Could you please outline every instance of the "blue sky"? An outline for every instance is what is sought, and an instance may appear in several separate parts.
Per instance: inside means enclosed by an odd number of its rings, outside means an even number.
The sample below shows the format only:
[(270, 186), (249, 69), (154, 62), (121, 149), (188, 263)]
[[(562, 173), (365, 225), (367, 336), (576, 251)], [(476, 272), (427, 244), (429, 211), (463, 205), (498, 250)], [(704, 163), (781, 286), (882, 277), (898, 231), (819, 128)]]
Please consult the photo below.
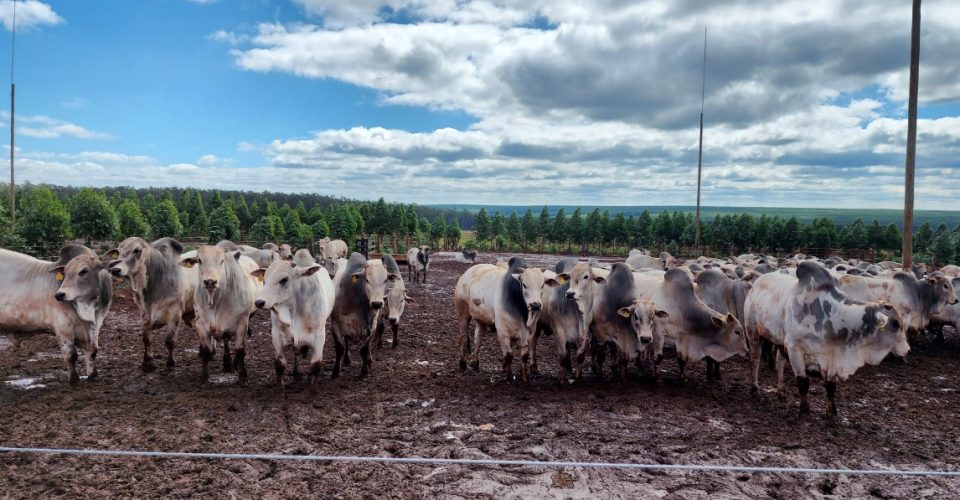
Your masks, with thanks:
[[(695, 168), (702, 28), (709, 25), (705, 146), (704, 203), (711, 205), (901, 207), (910, 9), (897, 2), (732, 2), (708, 5), (652, 0), (634, 3), (605, 0), (558, 3), (545, 1), (299, 0), (100, 0), (95, 2), (20, 0), (16, 55), (19, 179), (63, 184), (192, 186), (309, 192), (425, 203), (691, 204)], [(925, 1), (917, 203), (920, 208), (960, 209), (954, 198), (960, 183), (960, 66), (954, 54), (960, 43), (960, 10), (952, 1)], [(9, 69), (11, 0), (0, 0), (0, 17), (6, 29), (0, 49), (0, 67)]]

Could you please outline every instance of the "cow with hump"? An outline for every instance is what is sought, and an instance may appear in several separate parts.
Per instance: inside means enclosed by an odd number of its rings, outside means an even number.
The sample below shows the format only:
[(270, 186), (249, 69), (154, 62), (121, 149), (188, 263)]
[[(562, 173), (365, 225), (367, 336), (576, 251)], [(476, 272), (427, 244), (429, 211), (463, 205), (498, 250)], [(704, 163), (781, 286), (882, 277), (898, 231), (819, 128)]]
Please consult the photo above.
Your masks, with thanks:
[(106, 255), (112, 259), (108, 267), (113, 276), (123, 278), (130, 287), (133, 300), (140, 312), (142, 342), (144, 346), (142, 369), (148, 372), (155, 370), (151, 351), (150, 332), (161, 328), (165, 329), (165, 342), (168, 352), (166, 364), (168, 369), (175, 367), (173, 352), (175, 336), (182, 321), (192, 321), (194, 314), (193, 294), (198, 282), (198, 272), (196, 268), (186, 268), (179, 265), (183, 248), (179, 241), (169, 238), (159, 239), (149, 244), (140, 237), (130, 237), (123, 240), (116, 249), (110, 250)]
[[(509, 381), (513, 378), (512, 363), (514, 346), (519, 347), (520, 355), (521, 381), (527, 382), (530, 341), (542, 309), (542, 293), (544, 286), (558, 286), (554, 272), (528, 266), (522, 257), (512, 257), (506, 267), (487, 264), (474, 265), (467, 269), (457, 282), (454, 292), (454, 304), (458, 322), (461, 353), (460, 364), (461, 371), (466, 369), (468, 355), (473, 358), (473, 368), (479, 371), (479, 341), (484, 328), (495, 328), (503, 356), (503, 368)], [(471, 320), (476, 323), (473, 339), (473, 353), (469, 352), (468, 328)]]
[(580, 313), (575, 302), (566, 296), (569, 289), (569, 274), (581, 262), (573, 257), (568, 257), (560, 260), (556, 265), (555, 270), (559, 286), (543, 288), (542, 299), (543, 307), (537, 325), (530, 343), (531, 359), (531, 370), (537, 372), (537, 354), (538, 340), (541, 334), (552, 336), (555, 344), (559, 365), (558, 380), (561, 384), (566, 382), (568, 375), (573, 369), (573, 364), (571, 358), (579, 350), (581, 335), (580, 329), (581, 323)]
[[(407, 296), (405, 286), (402, 279), (388, 281), (382, 315), (376, 326), (377, 347), (382, 348), (382, 338), (387, 322), (391, 326), (393, 337), (391, 348), (396, 348), (398, 344), (398, 336), (399, 324), (407, 303), (415, 304), (414, 300)], [(381, 259), (389, 275), (401, 276), (400, 268), (394, 258), (390, 255), (384, 255)]]
[(333, 309), (335, 294), (332, 280), (319, 264), (314, 263), (307, 266), (300, 266), (288, 261), (275, 261), (266, 269), (261, 268), (254, 270), (251, 274), (264, 285), (254, 303), (258, 309), (271, 311), (271, 334), (277, 383), (283, 393), (284, 389), (283, 378), (287, 365), (284, 348), (290, 346), (294, 348), (294, 379), (300, 378), (297, 362), (298, 355), (309, 359), (309, 383), (318, 383), (322, 370), (323, 349), (326, 337), (326, 323)]
[[(195, 314), (194, 327), (201, 343), (200, 356), (202, 363), (201, 380), (205, 382), (209, 377), (208, 365), (214, 354), (216, 341), (224, 340), (224, 372), (237, 371), (239, 382), (246, 382), (245, 349), (250, 317), (256, 310), (254, 303), (262, 287), (261, 282), (251, 273), (259, 268), (253, 260), (245, 256), (239, 251), (228, 252), (217, 246), (204, 245), (198, 248), (195, 255), (181, 258), (181, 265), (190, 268), (197, 266), (199, 270), (198, 282), (193, 295)], [(235, 357), (231, 363), (230, 350), (231, 341), (235, 352)]]
[[(743, 309), (747, 294), (752, 286), (749, 282), (731, 278), (718, 269), (706, 269), (697, 274), (695, 280), (697, 297), (708, 307), (722, 314), (732, 314), (741, 324), (744, 320)], [(708, 380), (717, 380), (721, 379), (720, 370), (720, 364), (708, 356), (706, 359)]]
[(384, 306), (388, 283), (402, 280), (402, 276), (390, 272), (379, 259), (369, 261), (360, 254), (355, 252), (351, 256), (344, 270), (335, 278), (335, 298), (331, 321), (333, 338), (335, 343), (336, 357), (332, 375), (335, 378), (339, 376), (351, 342), (358, 345), (363, 362), (360, 374), (361, 379), (367, 377), (372, 363), (370, 352), (370, 343), (374, 327)]
[(843, 293), (854, 299), (872, 302), (887, 302), (895, 307), (909, 335), (915, 335), (925, 330), (929, 324), (931, 317), (941, 314), (947, 306), (958, 303), (953, 284), (950, 279), (940, 273), (933, 273), (923, 278), (919, 279), (911, 273), (897, 272), (890, 278), (849, 275), (842, 276), (839, 280)]
[(12, 333), (19, 342), (20, 335), (52, 330), (60, 346), (71, 384), (77, 383), (80, 379), (77, 371), (78, 347), (83, 350), (88, 382), (97, 379), (96, 359), (99, 348), (99, 333), (112, 301), (112, 280), (105, 266), (95, 253), (83, 246), (70, 244), (62, 248), (58, 262), (47, 262), (16, 252), (0, 249), (0, 288), (5, 292), (0, 295), (0, 330)]
[(408, 277), (411, 282), (418, 282), (422, 273), (422, 282), (426, 283), (426, 277), (430, 262), (429, 247), (425, 246), (411, 248), (406, 254), (408, 270)]
[[(778, 379), (778, 394), (783, 394), (783, 353), (787, 357), (797, 380), (800, 397), (800, 413), (808, 413), (809, 374), (822, 377), (827, 397), (827, 416), (837, 415), (835, 399), (837, 383), (845, 380), (865, 364), (878, 365), (890, 352), (904, 357), (910, 349), (904, 327), (894, 307), (886, 303), (871, 303), (854, 300), (842, 292), (838, 280), (825, 268), (812, 260), (799, 263), (795, 273), (777, 272), (762, 275), (755, 281), (744, 305), (745, 324), (753, 346), (763, 337), (779, 348), (780, 354), (777, 361)], [(759, 354), (754, 348), (750, 354), (753, 393), (758, 393)]]

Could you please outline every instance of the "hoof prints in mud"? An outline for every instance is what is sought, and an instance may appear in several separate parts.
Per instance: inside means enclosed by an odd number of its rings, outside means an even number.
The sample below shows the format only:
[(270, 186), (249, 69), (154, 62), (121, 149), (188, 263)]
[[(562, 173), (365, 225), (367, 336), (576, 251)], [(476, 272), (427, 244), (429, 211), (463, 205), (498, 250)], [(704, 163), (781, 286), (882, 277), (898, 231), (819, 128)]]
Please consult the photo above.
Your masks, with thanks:
[[(101, 334), (100, 379), (70, 387), (60, 357), (40, 353), (60, 353), (53, 335), (30, 336), (18, 349), (0, 342), (0, 381), (31, 380), (44, 386), (24, 391), (8, 383), (0, 385), (0, 441), (6, 445), (164, 450), (542, 460), (866, 468), (957, 469), (960, 433), (952, 423), (960, 419), (960, 338), (950, 329), (945, 343), (920, 342), (907, 362), (863, 368), (841, 388), (840, 421), (823, 421), (823, 387), (812, 386), (813, 417), (797, 418), (795, 388), (791, 382), (785, 400), (770, 392), (750, 396), (745, 358), (725, 362), (722, 382), (706, 382), (703, 364), (689, 367), (687, 384), (677, 382), (675, 358), (668, 352), (663, 383), (655, 386), (646, 372), (631, 371), (627, 383), (599, 382), (590, 375), (584, 384), (558, 386), (551, 337), (541, 338), (539, 370), (528, 385), (517, 386), (502, 379), (497, 342), (488, 334), (481, 343), (481, 372), (459, 373), (457, 328), (451, 302), (455, 280), (469, 266), (435, 255), (426, 284), (406, 284), (417, 305), (407, 308), (397, 348), (373, 349), (374, 365), (369, 379), (359, 380), (359, 353), (340, 379), (330, 379), (334, 344), (328, 339), (323, 376), (315, 389), (288, 376), (285, 399), (275, 386), (268, 314), (256, 313), (246, 359), (250, 377), (245, 385), (236, 385), (236, 374), (223, 374), (219, 345), (208, 383), (200, 384), (196, 334), (184, 326), (178, 333), (175, 370), (140, 371), (142, 350), (136, 308), (128, 298), (118, 297)], [(652, 472), (566, 468), (287, 463), (36, 456), (0, 454), (0, 490), (22, 496), (103, 496), (111, 492), (137, 497), (224, 496), (390, 496), (536, 497), (765, 496), (789, 497), (825, 495), (902, 497), (960, 495), (960, 482), (925, 478), (890, 478)], [(553, 265), (557, 257), (529, 256), (533, 265)], [(760, 379), (765, 389), (776, 383), (773, 373), (764, 369)], [(493, 262), (497, 257), (482, 254), (477, 262)], [(158, 348), (158, 367), (166, 357)]]

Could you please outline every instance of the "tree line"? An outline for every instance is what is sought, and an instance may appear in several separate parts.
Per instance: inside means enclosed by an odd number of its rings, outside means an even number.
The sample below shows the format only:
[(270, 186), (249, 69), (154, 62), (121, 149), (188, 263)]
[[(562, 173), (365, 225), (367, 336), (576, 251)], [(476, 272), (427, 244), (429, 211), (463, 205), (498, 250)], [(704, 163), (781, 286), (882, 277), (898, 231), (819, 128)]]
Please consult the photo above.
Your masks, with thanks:
[[(552, 213), (546, 206), (537, 213), (530, 207), (523, 213), (490, 213), (483, 207), (475, 214), (409, 204), (362, 201), (318, 195), (182, 189), (80, 188), (29, 184), (19, 187), (16, 228), (10, 228), (7, 194), (0, 194), (0, 245), (44, 256), (53, 255), (65, 241), (76, 239), (88, 242), (114, 241), (131, 235), (152, 239), (166, 236), (214, 243), (225, 238), (258, 246), (268, 241), (289, 243), (295, 247), (309, 247), (312, 241), (325, 237), (344, 239), (352, 248), (356, 237), (371, 236), (383, 251), (402, 252), (412, 244), (428, 244), (436, 248), (470, 247), (484, 250), (598, 253), (624, 254), (631, 246), (668, 251), (675, 254), (691, 253), (694, 242), (694, 217), (692, 213), (665, 210), (655, 215), (646, 210), (637, 216), (597, 208), (587, 213), (577, 208), (568, 215), (563, 207)], [(896, 224), (881, 225), (876, 219), (869, 224), (859, 219), (843, 226), (826, 217), (803, 223), (794, 217), (742, 214), (723, 214), (701, 224), (701, 242), (707, 253), (719, 256), (751, 251), (786, 253), (808, 249), (831, 250), (867, 250), (894, 257), (901, 248), (902, 235)], [(913, 242), (919, 259), (942, 264), (960, 260), (960, 226), (952, 229), (941, 223), (935, 229), (928, 221), (919, 227)], [(464, 241), (463, 230), (474, 231)]]

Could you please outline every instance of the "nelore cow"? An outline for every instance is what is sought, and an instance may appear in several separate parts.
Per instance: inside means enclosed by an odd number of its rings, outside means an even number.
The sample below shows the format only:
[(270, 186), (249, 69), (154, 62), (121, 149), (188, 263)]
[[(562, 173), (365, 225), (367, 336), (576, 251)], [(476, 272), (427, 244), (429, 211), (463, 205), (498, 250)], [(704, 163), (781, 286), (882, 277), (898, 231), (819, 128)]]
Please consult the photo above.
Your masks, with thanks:
[[(236, 370), (240, 382), (246, 382), (245, 349), (250, 316), (257, 310), (254, 304), (263, 284), (252, 274), (259, 266), (239, 251), (227, 252), (217, 246), (204, 245), (198, 248), (195, 257), (183, 257), (180, 264), (189, 268), (199, 266), (198, 282), (193, 295), (195, 315), (194, 327), (201, 341), (200, 352), (202, 362), (201, 381), (209, 379), (209, 363), (214, 355), (216, 341), (224, 340), (224, 373)], [(230, 348), (232, 341), (236, 357), (231, 361)]]
[[(768, 340), (780, 349), (781, 355), (777, 361), (778, 377), (778, 394), (783, 394), (783, 352), (787, 358), (796, 377), (800, 396), (800, 413), (809, 413), (807, 398), (810, 374), (819, 375), (823, 381), (827, 398), (827, 416), (836, 415), (836, 384), (845, 380), (865, 364), (878, 365), (890, 352), (904, 357), (909, 350), (904, 326), (892, 305), (857, 301), (844, 294), (837, 279), (820, 264), (810, 261), (799, 263), (795, 273), (779, 272), (762, 275), (755, 281), (744, 305), (745, 324), (753, 346), (762, 338)], [(758, 393), (759, 354), (751, 349), (752, 391)]]
[(283, 379), (287, 364), (284, 349), (291, 345), (294, 350), (294, 379), (300, 377), (296, 358), (301, 356), (307, 359), (309, 370), (308, 383), (318, 383), (322, 370), (323, 349), (326, 337), (326, 323), (333, 310), (335, 294), (332, 280), (319, 264), (314, 263), (305, 267), (297, 266), (290, 262), (278, 261), (272, 263), (268, 269), (261, 268), (252, 271), (252, 275), (264, 284), (253, 305), (259, 309), (271, 311), (271, 335), (274, 352), (274, 362), (277, 384), (284, 392)]
[[(405, 286), (402, 279), (388, 281), (384, 301), (384, 307), (375, 329), (378, 349), (382, 347), (382, 338), (387, 322), (391, 326), (393, 337), (391, 348), (396, 348), (398, 344), (398, 334), (400, 322), (407, 303), (415, 304), (414, 300), (407, 296)], [(381, 260), (389, 275), (401, 276), (400, 268), (394, 258), (390, 255), (384, 255)]]
[(123, 240), (116, 249), (111, 250), (106, 254), (112, 260), (108, 267), (111, 274), (124, 279), (129, 284), (133, 300), (140, 312), (142, 342), (144, 346), (142, 369), (148, 372), (155, 370), (151, 349), (150, 332), (161, 328), (165, 329), (165, 345), (168, 351), (166, 365), (167, 369), (175, 367), (173, 352), (175, 337), (182, 321), (191, 322), (194, 317), (194, 305), (193, 296), (198, 280), (198, 270), (179, 266), (183, 247), (178, 241), (170, 238), (161, 238), (149, 244), (140, 237), (130, 237)]
[[(527, 382), (530, 340), (542, 309), (542, 291), (545, 286), (558, 286), (554, 272), (546, 272), (539, 268), (528, 267), (522, 257), (512, 257), (505, 268), (488, 264), (478, 264), (467, 269), (457, 282), (454, 292), (454, 305), (458, 321), (461, 352), (460, 361), (460, 370), (466, 370), (468, 354), (472, 357), (474, 369), (479, 369), (479, 341), (484, 328), (495, 328), (503, 356), (503, 369), (509, 381), (513, 379), (512, 363), (514, 344), (519, 348), (520, 354), (521, 381)], [(471, 354), (468, 338), (468, 330), (471, 319), (476, 323)]]
[[(739, 280), (731, 279), (722, 271), (715, 269), (707, 269), (700, 272), (695, 279), (697, 297), (708, 307), (722, 314), (730, 314), (742, 323), (744, 319), (743, 308), (746, 297), (751, 287), (751, 283)], [(720, 368), (719, 363), (709, 357), (705, 358), (707, 366), (707, 380), (720, 379)]]
[(570, 287), (569, 276), (575, 267), (580, 264), (578, 259), (569, 257), (559, 260), (555, 267), (559, 286), (543, 288), (541, 313), (530, 343), (531, 359), (531, 370), (537, 371), (537, 354), (538, 340), (541, 333), (553, 337), (559, 362), (558, 379), (560, 383), (566, 382), (568, 375), (573, 369), (571, 356), (578, 352), (581, 342), (581, 330), (582, 318), (575, 301), (567, 297), (567, 293)]
[(293, 259), (293, 251), (291, 245), (285, 243), (279, 245), (278, 254), (281, 260), (289, 261)]
[(292, 260), (297, 267), (310, 267), (317, 262), (311, 254), (308, 249), (298, 249), (293, 256)]
[(390, 273), (379, 259), (369, 261), (358, 253), (353, 253), (347, 263), (346, 267), (336, 279), (334, 308), (331, 317), (332, 332), (336, 351), (336, 359), (332, 374), (334, 378), (339, 376), (351, 343), (358, 345), (363, 362), (360, 374), (361, 379), (367, 377), (373, 361), (369, 350), (373, 330), (383, 308), (388, 283), (403, 279), (399, 274)]
[(71, 384), (77, 383), (80, 378), (76, 368), (79, 347), (83, 351), (88, 381), (94, 381), (98, 375), (96, 360), (99, 349), (99, 333), (112, 301), (112, 280), (106, 267), (95, 253), (83, 246), (70, 244), (62, 248), (58, 262), (47, 262), (19, 253), (0, 249), (0, 317), (0, 328), (16, 336), (52, 330), (60, 346)]
[(429, 247), (425, 246), (411, 248), (406, 254), (408, 270), (408, 277), (411, 282), (418, 282), (422, 273), (422, 281), (426, 283), (426, 277), (430, 262)]
[[(943, 325), (950, 325), (956, 328), (960, 328), (960, 303), (955, 303), (946, 306), (941, 312), (932, 316), (930, 328), (936, 333), (938, 342), (943, 340)], [(951, 280), (954, 290), (960, 290), (960, 277), (956, 277)]]
[(455, 261), (459, 263), (466, 263), (471, 264), (475, 263), (476, 258), (478, 254), (476, 250), (466, 250), (466, 249), (459, 252), (455, 255)]
[(920, 280), (910, 273), (898, 272), (890, 278), (883, 278), (849, 275), (842, 276), (839, 281), (843, 293), (854, 299), (869, 302), (887, 302), (894, 306), (909, 335), (921, 333), (928, 325), (931, 317), (941, 313), (946, 306), (958, 303), (955, 291), (950, 279), (939, 273), (933, 273)]
[(318, 260), (322, 265), (325, 261), (334, 260), (347, 257), (348, 248), (346, 243), (341, 239), (332, 240), (329, 238), (324, 238), (317, 241), (318, 247)]

